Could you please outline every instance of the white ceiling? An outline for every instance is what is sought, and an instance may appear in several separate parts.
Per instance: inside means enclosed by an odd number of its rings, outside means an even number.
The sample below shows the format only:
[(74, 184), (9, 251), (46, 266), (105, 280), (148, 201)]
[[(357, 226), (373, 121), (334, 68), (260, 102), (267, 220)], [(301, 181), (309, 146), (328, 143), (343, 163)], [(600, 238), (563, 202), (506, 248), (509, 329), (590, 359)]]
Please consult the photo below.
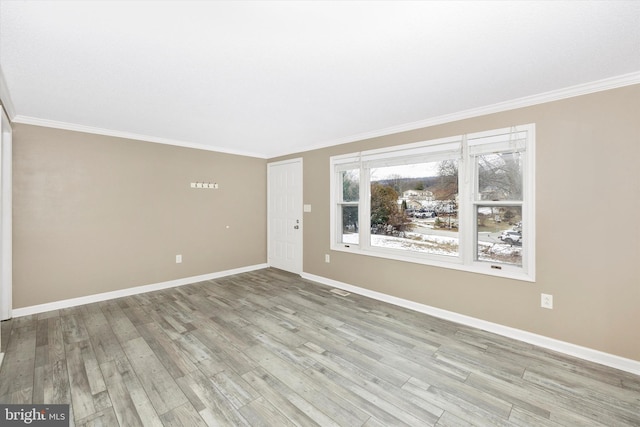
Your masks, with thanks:
[(268, 158), (383, 133), (433, 119), (587, 83), (640, 72), (640, 1), (501, 2), (379, 1), (338, 2), (144, 1), (0, 1), (0, 67), (5, 79), (4, 98), (16, 122), (43, 124)]

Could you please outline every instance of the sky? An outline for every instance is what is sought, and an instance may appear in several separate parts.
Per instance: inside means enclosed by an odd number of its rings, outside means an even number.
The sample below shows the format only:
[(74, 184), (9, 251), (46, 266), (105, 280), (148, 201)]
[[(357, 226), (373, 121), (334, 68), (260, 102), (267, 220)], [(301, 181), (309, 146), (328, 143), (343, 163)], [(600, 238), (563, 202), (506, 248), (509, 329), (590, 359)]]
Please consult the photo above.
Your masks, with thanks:
[(404, 178), (412, 178), (434, 176), (438, 176), (438, 166), (439, 162), (431, 162), (429, 163), (424, 163), (404, 165), (381, 167), (372, 169), (372, 180), (381, 180), (396, 176), (400, 176)]

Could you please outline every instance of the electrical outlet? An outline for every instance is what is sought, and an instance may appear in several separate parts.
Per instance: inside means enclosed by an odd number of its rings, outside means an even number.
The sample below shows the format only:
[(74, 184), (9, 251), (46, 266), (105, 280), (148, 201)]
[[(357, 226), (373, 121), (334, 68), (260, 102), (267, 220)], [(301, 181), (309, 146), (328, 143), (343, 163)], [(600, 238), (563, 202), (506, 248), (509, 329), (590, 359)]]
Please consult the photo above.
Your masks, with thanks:
[(182, 263), (182, 256), (183, 255), (180, 254), (176, 255), (176, 263)]
[(330, 263), (330, 256), (329, 254), (325, 254), (325, 263)]
[(544, 308), (549, 309), (553, 309), (553, 296), (549, 294), (541, 294), (541, 307)]

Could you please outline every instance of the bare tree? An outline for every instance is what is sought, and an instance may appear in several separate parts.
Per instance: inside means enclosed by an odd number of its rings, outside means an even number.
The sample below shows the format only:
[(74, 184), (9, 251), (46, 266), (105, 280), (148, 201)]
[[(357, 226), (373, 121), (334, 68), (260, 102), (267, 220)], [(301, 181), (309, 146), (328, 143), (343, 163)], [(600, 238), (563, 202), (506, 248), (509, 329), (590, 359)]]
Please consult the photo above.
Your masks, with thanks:
[(398, 174), (392, 174), (385, 180), (387, 181), (389, 186), (393, 188), (397, 193), (402, 194), (403, 192), (403, 188), (404, 180), (402, 176)]
[(458, 193), (458, 160), (443, 160), (438, 165), (438, 181), (434, 188), (434, 195), (437, 200), (455, 200), (456, 196)]
[(502, 153), (494, 153), (477, 156), (478, 172), (478, 182), (479, 190), (482, 194), (484, 199), (489, 200), (522, 200), (522, 183), (521, 153), (517, 152), (504, 152)]

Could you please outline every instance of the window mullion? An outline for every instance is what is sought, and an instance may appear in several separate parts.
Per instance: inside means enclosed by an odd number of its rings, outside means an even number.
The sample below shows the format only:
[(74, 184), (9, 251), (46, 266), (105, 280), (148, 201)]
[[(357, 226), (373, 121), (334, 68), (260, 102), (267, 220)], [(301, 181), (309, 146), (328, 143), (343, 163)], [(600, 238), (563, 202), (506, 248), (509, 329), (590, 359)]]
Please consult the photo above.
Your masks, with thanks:
[(370, 248), (371, 230), (371, 209), (370, 192), (371, 194), (370, 185), (370, 168), (363, 164), (360, 169), (360, 191), (359, 195), (360, 199), (359, 220), (360, 222), (360, 247), (364, 249)]
[(459, 178), (460, 230), (459, 234), (460, 244), (460, 256), (463, 264), (469, 264), (472, 260), (474, 255), (473, 253), (474, 243), (473, 232), (475, 228), (473, 222), (474, 218), (473, 213), (473, 200), (475, 192), (474, 164), (468, 154), (468, 142), (465, 135), (462, 140), (461, 149), (462, 153), (461, 155), (459, 171)]

